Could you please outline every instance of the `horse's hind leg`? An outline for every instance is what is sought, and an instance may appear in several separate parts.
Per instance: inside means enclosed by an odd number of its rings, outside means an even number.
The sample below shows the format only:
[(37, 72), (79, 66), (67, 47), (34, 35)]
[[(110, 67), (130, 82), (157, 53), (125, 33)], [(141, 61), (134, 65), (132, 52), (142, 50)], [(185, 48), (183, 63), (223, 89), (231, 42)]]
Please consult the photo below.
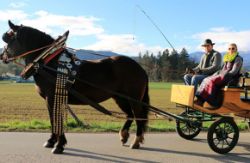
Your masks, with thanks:
[(140, 144), (142, 144), (144, 140), (144, 133), (146, 130), (146, 126), (148, 121), (147, 118), (147, 112), (144, 110), (142, 109), (145, 108), (139, 105), (141, 104), (137, 104), (133, 103), (134, 104), (131, 104), (133, 108), (136, 119), (137, 118), (136, 122), (137, 126), (136, 136), (133, 143), (129, 146), (133, 149), (136, 149), (140, 148)]
[[(121, 130), (119, 131), (120, 139), (123, 145), (126, 144), (130, 135), (129, 133), (129, 129), (133, 121), (131, 120), (127, 120)], [(130, 118), (132, 117), (128, 116), (126, 117)]]
[(129, 137), (129, 130), (133, 121), (132, 118), (133, 120), (133, 113), (131, 109), (130, 103), (126, 100), (116, 97), (115, 99), (114, 97), (114, 99), (123, 112), (125, 112), (127, 114), (127, 118), (128, 118), (119, 132), (120, 138), (121, 141), (123, 145), (126, 143)]
[[(131, 102), (131, 106), (133, 110), (135, 117), (137, 118), (136, 121), (137, 126), (136, 137), (133, 143), (130, 147), (133, 149), (137, 149), (139, 148), (141, 143), (143, 143), (144, 139), (144, 133), (146, 130), (148, 119), (148, 113), (149, 109), (148, 106), (139, 104), (140, 103), (135, 102)], [(136, 98), (138, 99), (142, 99), (138, 101), (144, 102), (143, 103), (148, 105), (150, 102), (149, 96), (148, 93), (148, 86), (146, 86), (144, 94), (142, 98)]]

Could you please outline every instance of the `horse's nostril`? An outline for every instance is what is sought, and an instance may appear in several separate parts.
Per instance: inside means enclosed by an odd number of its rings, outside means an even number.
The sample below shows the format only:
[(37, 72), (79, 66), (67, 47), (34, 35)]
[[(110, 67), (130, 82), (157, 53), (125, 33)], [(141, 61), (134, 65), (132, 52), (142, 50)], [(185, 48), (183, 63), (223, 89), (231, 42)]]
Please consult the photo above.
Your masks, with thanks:
[(10, 62), (7, 60), (3, 60), (3, 63), (8, 64)]

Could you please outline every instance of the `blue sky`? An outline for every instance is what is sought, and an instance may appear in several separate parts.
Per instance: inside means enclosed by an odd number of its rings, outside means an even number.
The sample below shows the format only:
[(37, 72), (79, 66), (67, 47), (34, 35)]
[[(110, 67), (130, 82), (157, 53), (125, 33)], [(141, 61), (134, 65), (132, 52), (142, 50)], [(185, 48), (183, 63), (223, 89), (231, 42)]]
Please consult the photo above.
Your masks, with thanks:
[[(67, 46), (78, 49), (104, 50), (108, 50), (127, 55), (136, 55), (140, 52), (150, 51), (156, 53), (167, 48), (172, 49), (160, 33), (140, 10), (135, 6), (138, 5), (151, 17), (174, 47), (178, 50), (184, 47), (190, 52), (198, 51), (202, 50), (200, 45), (204, 39), (211, 38), (216, 44), (214, 48), (220, 51), (226, 51), (228, 43), (235, 42), (241, 51), (250, 51), (250, 22), (248, 18), (250, 14), (250, 1), (246, 0), (231, 1), (227, 0), (211, 0), (207, 1), (191, 0), (108, 0), (62, 0), (58, 1), (54, 0), (1, 0), (0, 11), (0, 32), (1, 34), (8, 30), (7, 20), (11, 20), (16, 24), (21, 24), (37, 28), (55, 37), (70, 29), (70, 35), (67, 42)], [(0, 41), (0, 47), (4, 46), (4, 42)]]

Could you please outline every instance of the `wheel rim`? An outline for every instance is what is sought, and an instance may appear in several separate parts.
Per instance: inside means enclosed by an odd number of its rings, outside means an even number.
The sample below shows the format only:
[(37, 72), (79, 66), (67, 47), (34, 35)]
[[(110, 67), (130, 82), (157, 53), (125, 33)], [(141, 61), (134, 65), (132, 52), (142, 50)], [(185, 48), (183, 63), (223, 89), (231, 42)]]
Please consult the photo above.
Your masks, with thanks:
[[(178, 120), (176, 122), (176, 126), (177, 132), (181, 137), (186, 139), (189, 140), (193, 139), (195, 137), (200, 133), (202, 124), (201, 123), (198, 125), (195, 125), (187, 121), (187, 122), (182, 121)], [(189, 117), (186, 112), (183, 112), (183, 113), (179, 115), (188, 119), (193, 122), (196, 121), (197, 123), (198, 124), (197, 118), (193, 117)]]

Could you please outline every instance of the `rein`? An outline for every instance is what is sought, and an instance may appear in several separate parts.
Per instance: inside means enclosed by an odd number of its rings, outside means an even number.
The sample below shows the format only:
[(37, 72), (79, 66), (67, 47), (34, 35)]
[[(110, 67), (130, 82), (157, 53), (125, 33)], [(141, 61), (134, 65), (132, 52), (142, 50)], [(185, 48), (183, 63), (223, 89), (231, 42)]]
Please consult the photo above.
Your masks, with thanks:
[[(108, 93), (113, 94), (122, 98), (130, 101), (142, 105), (140, 106), (145, 106), (149, 108), (149, 112), (150, 111), (157, 114), (158, 115), (160, 115), (164, 117), (171, 117), (184, 122), (190, 122), (190, 120), (179, 116), (168, 112), (163, 111), (149, 104), (136, 100), (135, 99), (123, 94), (107, 89), (106, 89), (99, 85), (94, 84), (86, 80), (84, 80), (66, 73), (58, 71), (57, 70), (46, 65), (43, 65), (43, 68), (51, 71), (54, 72), (63, 74), (78, 81), (88, 85), (94, 88), (96, 88), (104, 91)], [(90, 106), (94, 105), (93, 107), (97, 109), (99, 111), (107, 115), (112, 116), (117, 118), (121, 118), (120, 116), (116, 116), (109, 111), (105, 108), (98, 104), (88, 99), (85, 102), (89, 103)], [(80, 94), (75, 90), (74, 89), (70, 89), (69, 92), (80, 100), (86, 100), (86, 98), (84, 95)], [(136, 120), (138, 118), (133, 118), (133, 120)], [(147, 120), (142, 118), (140, 120)], [(46, 74), (48, 74), (47, 72)]]
[[(47, 49), (38, 56), (33, 62), (34, 63), (36, 63), (42, 59), (47, 63), (57, 55), (65, 49), (65, 42), (67, 39), (69, 32), (70, 31), (66, 31), (63, 35), (58, 37), (54, 42), (48, 45), (46, 45), (42, 47), (25, 52), (24, 53), (14, 57), (6, 59), (8, 60), (6, 61), (15, 61), (20, 58), (21, 58), (30, 54), (41, 50), (47, 48)], [(25, 67), (25, 65), (23, 65), (20, 63), (15, 62), (16, 64), (20, 66)], [(7, 49), (5, 49), (6, 53), (8, 53)]]
[(41, 50), (52, 46), (53, 44), (53, 43), (39, 48), (28, 51), (21, 54), (17, 56), (10, 58), (9, 57), (7, 61), (15, 61), (20, 58), (24, 57), (30, 54)]
[[(13, 62), (17, 65), (24, 68), (27, 67), (25, 65), (19, 62), (17, 62), (17, 59), (24, 57), (34, 52), (36, 52), (46, 48), (52, 46), (52, 44), (48, 45), (47, 45), (43, 47), (28, 51), (22, 54), (11, 58), (7, 60), (8, 62), (12, 61)], [(46, 63), (48, 62), (50, 61), (46, 61)]]

